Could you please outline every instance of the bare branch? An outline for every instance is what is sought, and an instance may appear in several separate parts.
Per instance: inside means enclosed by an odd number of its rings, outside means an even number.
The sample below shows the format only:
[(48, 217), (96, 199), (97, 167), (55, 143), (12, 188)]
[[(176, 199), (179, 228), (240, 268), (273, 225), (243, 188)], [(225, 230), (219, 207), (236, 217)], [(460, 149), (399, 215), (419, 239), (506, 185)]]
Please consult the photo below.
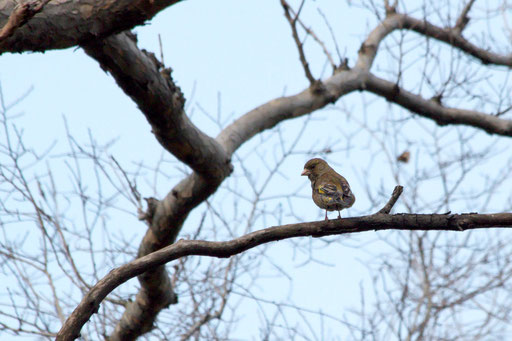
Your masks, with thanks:
[(475, 0), (470, 0), (464, 7), (458, 19), (457, 20), (455, 25), (453, 29), (454, 31), (457, 35), (461, 35), (462, 32), (467, 25), (469, 21), (469, 19), (468, 14)]
[[(314, 91), (309, 88), (296, 95), (274, 99), (248, 112), (223, 130), (216, 139), (229, 156), (244, 143), (257, 134), (276, 125), (284, 120), (308, 114), (336, 100), (346, 94), (358, 89), (364, 89), (382, 95), (388, 99), (420, 115), (434, 120), (440, 124), (464, 124), (480, 128), (492, 133), (507, 136), (512, 135), (512, 121), (474, 111), (445, 108), (435, 101), (429, 101), (400, 88), (394, 84), (355, 69), (342, 71), (322, 81), (324, 91)], [(221, 182), (208, 182), (196, 174), (192, 174), (173, 188), (157, 207), (151, 228), (147, 232), (139, 249), (139, 256), (144, 256), (174, 242), (188, 213), (217, 189)], [(172, 294), (164, 301), (158, 293), (169, 295), (171, 289), (162, 283), (169, 283), (165, 269), (158, 269), (139, 278), (150, 287), (138, 293), (144, 298), (134, 300), (129, 306), (139, 305), (129, 310), (134, 312), (150, 310), (156, 312), (174, 301)], [(127, 311), (122, 320), (124, 325), (132, 327), (133, 323)], [(137, 320), (143, 322), (152, 322), (147, 318)], [(134, 328), (138, 331), (146, 330), (142, 328)], [(147, 295), (146, 290), (154, 295)], [(140, 307), (143, 302), (146, 308)]]
[(487, 49), (479, 47), (467, 40), (455, 31), (455, 32), (448, 28), (442, 28), (432, 24), (427, 21), (419, 20), (404, 14), (396, 14), (399, 24), (399, 28), (408, 29), (451, 45), (480, 60), (484, 64), (492, 64), (512, 67), (512, 55), (502, 55), (488, 51)]
[(251, 138), (264, 130), (272, 128), (282, 121), (306, 115), (335, 101), (341, 97), (351, 92), (362, 88), (364, 83), (364, 75), (358, 71), (342, 71), (322, 81), (321, 92), (308, 88), (297, 94), (290, 96), (277, 98), (255, 108), (242, 116), (226, 128), (218, 135), (217, 139), (226, 150), (227, 153), (232, 153)]
[[(8, 268), (11, 256), (20, 264), (31, 262), (46, 276), (53, 298), (48, 296), (49, 312), (39, 309), (46, 297), (37, 293), (39, 287), (32, 285), (23, 266), (12, 272), (30, 306), (23, 308), (43, 317), (32, 323), (16, 310), (22, 304), (12, 295), (13, 321), (28, 323), (27, 328), (7, 328), (13, 333), (36, 333), (37, 335), (54, 335), (53, 321), (46, 325), (47, 318), (63, 322), (69, 309), (75, 308), (77, 293), (59, 293), (59, 276), (46, 270), (53, 268), (55, 261), (65, 279), (84, 293), (91, 288), (89, 283), (98, 283), (79, 307), (82, 313), (77, 312), (64, 324), (69, 337), (76, 335), (103, 301), (99, 315), (94, 316), (82, 331), (84, 339), (100, 337), (115, 328), (109, 340), (135, 339), (146, 331), (161, 332), (166, 339), (165, 328), (184, 338), (203, 338), (228, 332), (235, 318), (226, 317), (234, 305), (227, 303), (231, 285), (242, 267), (246, 274), (257, 267), (249, 260), (248, 264), (224, 265), (229, 262), (217, 262), (220, 266), (205, 265), (204, 258), (188, 258), (198, 261), (197, 269), (184, 258), (180, 258), (171, 281), (163, 264), (184, 255), (207, 255), (212, 257), (228, 257), (266, 242), (306, 235), (314, 237), (395, 228), (396, 230), (413, 230), (408, 233), (396, 233), (412, 248), (402, 248), (407, 256), (408, 272), (406, 281), (391, 265), (382, 277), (397, 275), (397, 283), (406, 283), (388, 320), (399, 318), (398, 331), (391, 331), (401, 338), (401, 327), (425, 339), (434, 339), (428, 334), (432, 324), (440, 317), (436, 310), (460, 306), (480, 293), (496, 287), (488, 284), (488, 287), (465, 291), (466, 295), (447, 295), (448, 299), (436, 299), (440, 291), (433, 279), (452, 280), (442, 278), (444, 269), (431, 267), (436, 237), (429, 248), (427, 234), (415, 232), (422, 229), (455, 230), (510, 225), (509, 215), (389, 215), (402, 191), (398, 186), (389, 200), (376, 214), (325, 223), (285, 225), (250, 233), (258, 220), (262, 226), (280, 225), (283, 214), (281, 205), (273, 212), (258, 202), (270, 200), (263, 196), (265, 187), (271, 187), (270, 179), (278, 175), (287, 178), (280, 169), (281, 160), (273, 167), (267, 163), (268, 155), (259, 155), (262, 166), (255, 171), (246, 165), (239, 165), (249, 185), (235, 192), (228, 181), (226, 188), (237, 199), (245, 198), (252, 206), (247, 218), (233, 219), (206, 198), (220, 189), (220, 185), (231, 172), (230, 157), (243, 143), (286, 120), (313, 113), (353, 91), (369, 91), (420, 116), (434, 120), (438, 125), (469, 125), (478, 129), (442, 129), (402, 112), (392, 113), (380, 125), (363, 103), (363, 115), (359, 109), (346, 111), (347, 124), (343, 124), (341, 133), (332, 139), (345, 140), (347, 152), (361, 141), (354, 123), (366, 129), (369, 139), (365, 150), (371, 156), (371, 163), (382, 164), (379, 155), (385, 154), (392, 173), (392, 182), (412, 184), (404, 201), (408, 212), (436, 212), (451, 209), (465, 199), (469, 202), (465, 207), (486, 207), (493, 192), (509, 177), (512, 166), (504, 167), (497, 175), (485, 174), (485, 181), (475, 181), (469, 190), (463, 189), (471, 181), (462, 182), (476, 163), (472, 159), (489, 160), (495, 153), (472, 139), (480, 130), (512, 137), (512, 121), (498, 117), (511, 107), (507, 96), (510, 85), (491, 76), (495, 69), (482, 77), (478, 72), (461, 72), (465, 60), (461, 56), (465, 53), (476, 56), (484, 63), (496, 59), (498, 65), (509, 57), (489, 53), (484, 46), (472, 45), (460, 35), (468, 21), (472, 0), (464, 8), (454, 27), (450, 21), (447, 28), (430, 24), (436, 21), (425, 9), (425, 18), (413, 19), (404, 14), (396, 13), (398, 1), (384, 1), (386, 18), (381, 18), (382, 8), (373, 0), (365, 2), (374, 8), (380, 22), (361, 46), (357, 66), (350, 70), (346, 63), (337, 69), (334, 76), (321, 81), (314, 79), (304, 50), (305, 39), (300, 39), (299, 32), (318, 41), (334, 67), (334, 63), (319, 37), (299, 19), (306, 0), (301, 0), (296, 14), (286, 0), (281, 0), (286, 16), (292, 28), (293, 39), (299, 50), (299, 57), (311, 86), (295, 95), (275, 98), (237, 118), (227, 127), (219, 118), (216, 127), (223, 129), (215, 140), (194, 127), (185, 113), (184, 98), (171, 76), (171, 72), (150, 53), (139, 49), (130, 33), (117, 33), (124, 28), (139, 24), (177, 1), (118, 1), (107, 5), (101, 0), (91, 5), (90, 2), (74, 1), (71, 8), (80, 7), (80, 11), (71, 10), (67, 2), (50, 2), (28, 25), (11, 29), (12, 36), (0, 41), (0, 51), (59, 48), (60, 46), (80, 45), (113, 75), (119, 85), (140, 107), (153, 128), (155, 135), (165, 149), (194, 169), (162, 199), (149, 198), (147, 212), (141, 212), (141, 201), (132, 174), (120, 168), (115, 159), (109, 159), (121, 185), (111, 183), (116, 190), (113, 197), (105, 197), (98, 177), (98, 209), (93, 211), (94, 221), (108, 218), (102, 207), (112, 207), (112, 198), (120, 195), (136, 203), (141, 217), (149, 226), (136, 256), (139, 259), (115, 270), (100, 282), (102, 269), (113, 268), (128, 261), (114, 259), (120, 253), (131, 259), (134, 255), (133, 243), (105, 249), (105, 262), (95, 264), (102, 250), (96, 250), (93, 239), (94, 223), (88, 222), (90, 198), (85, 179), (75, 170), (72, 170), (76, 191), (82, 201), (85, 230), (84, 234), (69, 229), (69, 225), (79, 224), (72, 218), (61, 217), (56, 200), (57, 186), (46, 186), (38, 174), (33, 189), (31, 180), (20, 179), (23, 185), (16, 192), (34, 194), (28, 198), (35, 212), (19, 212), (16, 204), (3, 210), (9, 219), (14, 216), (21, 223), (25, 215), (35, 220), (42, 232), (44, 262), (35, 257), (27, 258), (13, 248), (7, 235), (5, 250), (0, 250)], [(222, 243), (181, 241), (172, 246), (188, 216), (198, 205), (206, 201), (207, 213), (203, 215), (200, 226), (190, 239), (230, 240)], [(392, 58), (390, 79), (396, 84), (369, 73), (377, 53), (386, 50)], [(432, 156), (426, 163), (419, 155), (428, 148), (417, 144), (424, 142), (401, 129), (411, 123), (431, 132)], [(373, 212), (379, 209), (389, 182), (382, 181), (381, 186), (370, 186), (370, 174), (365, 168), (362, 172)], [(135, 298), (111, 291), (127, 279), (139, 275), (141, 287)], [(81, 263), (74, 264), (73, 238), (83, 238), (85, 249), (77, 250), (90, 253), (91, 273)], [(425, 62), (418, 89), (405, 88), (411, 78), (405, 75), (423, 61)], [(501, 83), (495, 86), (499, 90), (487, 95), (471, 90), (480, 80)], [(437, 182), (442, 188), (434, 197), (421, 195), (420, 183)], [(177, 301), (173, 285), (186, 288), (185, 303), (163, 312), (162, 309)], [(445, 155), (446, 146), (454, 147), (442, 137), (457, 132), (461, 150)], [(271, 195), (272, 201), (285, 196), (291, 211), (294, 210), (290, 197), (301, 197), (299, 190), (285, 189), (285, 194)], [(451, 57), (448, 71), (442, 63), (446, 47), (439, 43), (434, 50), (430, 45), (435, 40), (450, 44), (448, 54)], [(11, 0), (0, 9), (0, 28), (12, 12)], [(289, 135), (282, 137), (279, 129), (281, 147), (275, 151), (279, 155), (291, 152), (284, 145), (290, 145)], [(266, 170), (270, 174), (261, 186), (251, 176)], [(445, 107), (444, 102), (475, 105), (466, 110)], [(496, 286), (505, 286), (500, 267), (495, 266)], [(474, 276), (466, 263), (460, 266), (461, 276)], [(220, 273), (211, 269), (225, 268), (224, 287), (218, 283)], [(413, 301), (412, 321), (407, 321), (407, 303)], [(427, 99), (422, 86), (429, 87), (437, 98)], [(391, 43), (379, 44), (394, 31), (401, 30), (398, 40), (395, 34), (390, 37)], [(512, 196), (504, 194), (503, 207), (512, 206)], [(46, 210), (47, 198), (54, 196), (54, 210)], [(470, 234), (429, 233), (428, 236), (463, 236)], [(293, 329), (282, 311), (275, 315), (283, 319), (286, 328)], [(313, 149), (326, 154), (336, 152), (334, 147)], [(13, 201), (10, 188), (1, 188), (7, 200)], [(382, 321), (369, 321), (372, 335)], [(9, 181), (10, 170), (0, 166), (0, 173)], [(480, 245), (471, 251), (472, 258), (487, 246)], [(212, 221), (202, 230), (206, 215), (211, 213)], [(299, 246), (312, 240), (306, 237), (293, 243)], [(269, 326), (277, 325), (276, 319), (264, 318)], [(443, 18), (440, 7), (433, 6), (433, 12)], [(409, 282), (409, 272), (415, 273), (417, 282)], [(194, 270), (207, 268), (201, 279)], [(308, 262), (316, 258), (310, 245)], [(312, 335), (316, 334), (309, 322), (303, 318)], [(454, 260), (447, 246), (446, 261)], [(230, 263), (234, 264), (244, 257), (231, 257)], [(405, 30), (417, 31), (412, 40)], [(58, 14), (67, 13), (66, 21), (61, 21)], [(90, 157), (95, 162), (100, 162), (95, 152)], [(46, 177), (53, 182), (53, 175), (49, 169)], [(6, 149), (17, 158), (23, 154)], [(232, 226), (244, 226), (245, 232), (241, 232)], [(162, 174), (159, 164), (152, 171)], [(236, 161), (242, 163), (244, 157), (234, 156)], [(288, 219), (301, 215), (292, 211)], [(411, 293), (418, 282), (417, 296)], [(420, 254), (407, 253), (408, 250), (419, 250)], [(445, 288), (461, 288), (460, 285), (448, 285)], [(434, 173), (425, 164), (434, 164)], [(274, 223), (266, 223), (269, 213)], [(439, 69), (439, 74), (432, 75), (432, 69)], [(255, 256), (256, 263), (266, 258)], [(496, 255), (501, 261), (509, 256)], [(479, 135), (483, 139), (502, 140)], [(78, 159), (75, 153), (76, 169), (79, 169)], [(27, 32), (27, 26), (33, 27), (34, 32)], [(23, 168), (15, 169), (23, 176)], [(379, 74), (388, 72), (379, 67)], [(164, 319), (173, 314), (173, 321)], [(411, 154), (413, 162), (406, 164)], [(26, 150), (20, 140), (19, 148)], [(490, 308), (489, 317), (496, 311)], [(157, 325), (156, 316), (162, 313)], [(406, 150), (397, 160), (395, 156)], [(485, 265), (486, 260), (475, 260)], [(334, 39), (332, 28), (327, 25)], [(313, 153), (312, 149), (301, 154)]]
[(226, 258), (263, 244), (290, 238), (310, 236), (315, 237), (361, 232), (375, 230), (375, 231), (392, 229), (405, 230), (448, 231), (462, 231), (470, 229), (478, 229), (494, 227), (512, 227), (512, 213), (481, 214), (470, 213), (468, 214), (398, 214), (392, 215), (380, 214), (351, 218), (294, 224), (266, 228), (226, 242), (215, 242), (192, 240), (180, 240), (172, 245), (140, 258), (113, 270), (93, 287), (69, 317), (57, 335), (57, 341), (73, 340), (79, 336), (81, 328), (98, 309), (102, 300), (117, 287), (128, 280), (153, 268), (158, 267), (178, 258), (193, 255)]
[[(109, 71), (116, 80), (118, 84), (138, 105), (150, 123), (154, 134), (163, 147), (200, 174), (213, 181), (224, 178), (231, 172), (230, 159), (218, 143), (198, 129), (189, 119), (184, 111), (185, 100), (180, 88), (172, 81), (171, 70), (164, 68), (154, 55), (138, 48), (135, 37), (127, 33), (122, 33), (103, 40), (99, 40), (84, 46), (85, 52), (98, 61), (103, 69)], [(126, 65), (130, 65), (129, 69)]]
[(458, 124), (468, 125), (479, 128), (491, 134), (497, 134), (507, 136), (512, 136), (512, 121), (494, 116), (475, 111), (469, 110), (449, 108), (445, 107), (435, 100), (427, 100), (420, 96), (412, 93), (386, 80), (377, 77), (373, 75), (369, 75), (365, 85), (365, 89), (376, 94), (383, 96), (391, 102), (398, 104), (416, 113), (421, 116), (432, 119), (439, 125)]
[[(143, 24), (164, 9), (175, 4), (181, 0), (161, 0), (149, 1), (145, 0), (99, 1), (92, 2), (81, 0), (71, 2), (63, 1), (50, 1), (41, 13), (30, 20), (30, 27), (22, 26), (15, 30), (13, 34), (6, 39), (0, 40), (0, 55), (4, 52), (42, 51), (54, 49), (63, 49), (108, 36)], [(3, 0), (0, 9), (0, 27), (4, 27), (18, 2), (17, 0)], [(41, 3), (48, 0), (29, 0)]]
[(425, 20), (419, 20), (405, 14), (390, 12), (387, 16), (369, 35), (360, 47), (358, 60), (356, 66), (364, 70), (369, 70), (372, 65), (380, 44), (385, 37), (395, 30), (400, 29), (405, 29), (414, 31), (425, 36), (430, 37), (453, 46), (470, 55), (478, 59), (484, 64), (492, 64), (512, 67), (512, 55), (502, 55), (488, 51), (489, 50), (477, 46), (467, 40), (455, 31), (449, 28), (443, 28), (436, 26)]
[[(317, 81), (312, 74), (310, 70), (309, 65), (305, 56), (303, 46), (303, 42), (300, 40), (297, 29), (297, 21), (299, 17), (300, 13), (300, 8), (296, 13), (293, 18), (290, 13), (291, 11), (290, 7), (286, 0), (281, 0), (281, 4), (284, 10), (285, 16), (289, 23), (291, 27), (292, 31), (292, 35), (299, 52), (299, 57), (303, 67), (306, 77), (309, 81), (311, 85), (314, 85)], [(303, 7), (304, 1), (301, 4), (301, 8)]]
[[(329, 31), (339, 59), (340, 60), (340, 64), (341, 65), (337, 66), (328, 50), (327, 49), (324, 43), (318, 38), (316, 38), (316, 34), (311, 30), (310, 30), (313, 37), (321, 45), (324, 52), (331, 63), (333, 68), (333, 70), (335, 70), (339, 67), (343, 67), (347, 62), (341, 55), (337, 41), (335, 36), (334, 31), (328, 20), (326, 16), (320, 8), (318, 8), (318, 12), (324, 21)], [(307, 28), (303, 25), (304, 29), (306, 29)]]
[(400, 196), (403, 191), (403, 187), (401, 186), (396, 186), (394, 189), (394, 190), (391, 197), (384, 207), (381, 210), (380, 209), (378, 213), (387, 214), (389, 214), (391, 210)]
[[(255, 135), (278, 124), (284, 120), (308, 114), (333, 102), (344, 95), (358, 89), (370, 88), (372, 78), (360, 69), (344, 70), (322, 82), (322, 91), (305, 90), (297, 95), (275, 99), (249, 112), (224, 129), (216, 139), (219, 144), (197, 130), (189, 121), (183, 111), (183, 102), (179, 89), (173, 83), (169, 72), (151, 55), (137, 49), (135, 42), (125, 33), (86, 46), (85, 50), (99, 60), (101, 65), (111, 72), (122, 87), (139, 105), (152, 125), (156, 135), (162, 144), (197, 171), (206, 174), (217, 174), (215, 181), (206, 181), (206, 178), (195, 173), (183, 180), (161, 200), (155, 210), (151, 226), (148, 230), (139, 248), (138, 256), (142, 257), (174, 242), (189, 212), (216, 190), (229, 171), (225, 162), (238, 147)], [(142, 287), (134, 301), (128, 304), (124, 315), (116, 328), (112, 339), (121, 338), (133, 332), (142, 333), (150, 328), (156, 316), (160, 310), (176, 301), (165, 268), (161, 267), (139, 277)], [(389, 27), (382, 27), (383, 32), (372, 33), (367, 41), (371, 47), (373, 40), (376, 44), (390, 31)], [(470, 115), (462, 119), (458, 116), (446, 123), (469, 124), (476, 120)], [(508, 121), (494, 117), (495, 125), (510, 125)], [(436, 112), (443, 108), (438, 104), (425, 102), (433, 107), (432, 111)], [(137, 313), (138, 319), (144, 326), (134, 325), (132, 317)], [(420, 110), (410, 108), (427, 117), (423, 106)], [(495, 129), (495, 133), (507, 134), (507, 130)], [(474, 126), (481, 127), (482, 123), (473, 123)], [(199, 139), (191, 139), (197, 134)], [(133, 68), (124, 68), (129, 64)], [(401, 90), (400, 95), (407, 93)]]

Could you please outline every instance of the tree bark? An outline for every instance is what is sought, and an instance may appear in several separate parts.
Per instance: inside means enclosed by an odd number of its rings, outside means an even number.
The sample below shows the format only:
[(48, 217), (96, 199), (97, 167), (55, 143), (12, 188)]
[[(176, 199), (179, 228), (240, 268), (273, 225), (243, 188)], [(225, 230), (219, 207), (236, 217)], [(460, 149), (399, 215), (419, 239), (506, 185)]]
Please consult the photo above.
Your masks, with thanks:
[(165, 248), (131, 262), (113, 270), (93, 287), (66, 321), (57, 336), (57, 340), (72, 340), (78, 337), (82, 327), (98, 309), (102, 300), (119, 285), (140, 274), (178, 258), (193, 255), (223, 258), (230, 257), (262, 244), (290, 238), (311, 236), (316, 237), (392, 229), (399, 230), (450, 231), (464, 231), (470, 229), (477, 229), (495, 227), (512, 227), (512, 213), (480, 214), (475, 213), (463, 214), (396, 214), (392, 215), (380, 213), (367, 216), (286, 225), (266, 228), (226, 242), (215, 242), (192, 240), (181, 240)]
[[(0, 42), (0, 54), (6, 52), (45, 51), (55, 49), (61, 49), (79, 45), (109, 36), (145, 23), (162, 10), (180, 1), (181, 0), (138, 0), (134, 1), (124, 0), (115, 1), (101, 0), (80, 0), (76, 1), (50, 1), (41, 12), (37, 14), (22, 26), (18, 27), (9, 37)], [(5, 0), (0, 3), (0, 29), (6, 25), (15, 7), (19, 1), (15, 0)]]
[[(180, 90), (172, 81), (170, 69), (165, 69), (151, 54), (137, 48), (135, 40), (126, 30), (142, 24), (153, 17), (161, 10), (178, 2), (174, 0), (98, 1), (79, 0), (67, 2), (50, 1), (41, 11), (12, 29), (0, 43), (0, 52), (42, 51), (65, 48), (79, 45), (105, 69), (111, 73), (119, 85), (138, 105), (151, 125), (156, 137), (163, 147), (192, 168), (194, 172), (179, 183), (158, 203), (138, 252), (139, 259), (129, 264), (135, 267), (129, 278), (138, 275), (142, 286), (135, 300), (129, 304), (111, 339), (134, 338), (150, 329), (159, 311), (176, 300), (163, 264), (177, 257), (173, 247), (185, 245), (186, 252), (212, 252), (211, 256), (225, 257), (240, 252), (234, 241), (218, 244), (194, 244), (190, 242), (180, 242), (172, 246), (167, 246), (175, 241), (189, 212), (211, 195), (231, 172), (230, 156), (245, 142), (262, 131), (273, 127), (285, 120), (309, 114), (356, 90), (366, 90), (381, 96), (423, 117), (431, 119), (440, 125), (451, 124), (469, 125), (494, 134), (512, 136), (512, 121), (481, 112), (456, 108), (447, 108), (440, 103), (410, 92), (389, 81), (381, 79), (370, 73), (380, 42), (393, 31), (407, 29), (453, 46), (485, 63), (512, 66), (512, 57), (493, 53), (472, 44), (461, 35), (462, 29), (441, 28), (426, 22), (390, 10), (386, 17), (368, 36), (361, 46), (355, 67), (337, 71), (334, 75), (292, 96), (276, 98), (250, 111), (225, 128), (216, 139), (209, 137), (192, 124), (183, 110), (184, 100)], [(340, 222), (298, 224), (274, 228), (270, 234), (273, 239), (285, 232), (292, 233), (280, 239), (301, 236), (318, 236), (376, 229), (460, 229), (511, 225), (498, 225), (510, 218), (496, 215), (398, 215), (390, 216), (382, 214), (358, 218), (344, 219)], [(0, 3), (0, 27), (4, 28), (12, 14), (17, 1), (7, 0)], [(69, 322), (76, 327), (61, 330), (68, 339), (76, 336), (84, 322), (80, 322), (86, 314), (78, 316), (74, 313)], [(170, 256), (141, 265), (166, 246)], [(86, 303), (93, 312), (101, 300), (101, 294), (80, 305), (82, 312)], [(114, 282), (100, 282), (110, 289), (125, 281), (119, 278)], [(257, 246), (250, 240), (245, 242), (235, 239), (247, 248)], [(232, 251), (218, 251), (221, 247)]]

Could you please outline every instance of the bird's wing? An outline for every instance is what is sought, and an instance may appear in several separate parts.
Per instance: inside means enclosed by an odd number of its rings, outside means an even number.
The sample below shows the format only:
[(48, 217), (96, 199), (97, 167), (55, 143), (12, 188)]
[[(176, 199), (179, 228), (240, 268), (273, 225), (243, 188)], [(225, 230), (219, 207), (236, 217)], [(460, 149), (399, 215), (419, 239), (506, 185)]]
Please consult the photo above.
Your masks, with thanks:
[(331, 183), (323, 183), (318, 185), (316, 189), (320, 196), (319, 195), (319, 200), (321, 200), (322, 201), (324, 205), (330, 205), (340, 203), (342, 203), (342, 197), (343, 193), (339, 190), (335, 184)]
[(331, 173), (326, 173), (322, 178), (322, 183), (330, 185), (332, 190), (334, 190), (334, 186), (336, 191), (340, 193), (340, 196), (347, 197), (351, 196), (352, 194), (350, 187), (347, 180), (344, 177), (333, 171), (331, 175)]
[(347, 180), (342, 176), (337, 173), (333, 172), (324, 174), (321, 178), (319, 189), (320, 193), (320, 186), (324, 192), (323, 194), (327, 195), (338, 201), (346, 202), (352, 200), (354, 197)]
[(351, 191), (350, 187), (347, 181), (343, 178), (342, 178), (340, 182), (342, 193), (343, 191), (343, 197), (350, 197), (353, 195)]
[(325, 195), (330, 196), (338, 196), (341, 194), (338, 190), (337, 186), (335, 184), (331, 183), (326, 183), (318, 186), (318, 192)]

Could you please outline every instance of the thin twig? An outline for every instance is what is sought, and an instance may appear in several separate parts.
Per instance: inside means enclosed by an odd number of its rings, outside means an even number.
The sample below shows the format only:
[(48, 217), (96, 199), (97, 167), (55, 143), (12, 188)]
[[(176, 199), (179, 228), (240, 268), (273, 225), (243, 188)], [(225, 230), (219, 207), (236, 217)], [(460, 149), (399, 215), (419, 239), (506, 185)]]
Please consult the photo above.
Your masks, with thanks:
[(385, 214), (389, 214), (391, 210), (400, 196), (403, 191), (403, 187), (401, 186), (396, 186), (393, 191), (392, 195), (388, 202), (386, 204), (378, 213)]
[(469, 22), (469, 17), (467, 16), (474, 2), (474, 0), (470, 0), (466, 5), (462, 11), (458, 19), (457, 20), (453, 30), (459, 36)]
[[(318, 8), (318, 12), (323, 19), (325, 24), (327, 27), (329, 31), (339, 59), (341, 64), (343, 64), (344, 59), (341, 55), (341, 53), (335, 36), (334, 31), (327, 18), (327, 17), (320, 8)], [(333, 64), (334, 64), (333, 59), (330, 54), (329, 52), (324, 49), (324, 51), (331, 62)], [(324, 45), (321, 46), (324, 47)]]
[(309, 65), (306, 59), (303, 47), (303, 43), (300, 40), (298, 35), (296, 23), (297, 23), (300, 12), (304, 3), (303, 1), (299, 9), (293, 19), (290, 12), (292, 10), (286, 0), (281, 0), (281, 4), (284, 10), (285, 15), (291, 27), (292, 31), (292, 35), (293, 37), (299, 52), (299, 57), (303, 67), (306, 77), (309, 81), (311, 85), (316, 84), (316, 80), (313, 76), (310, 70)]

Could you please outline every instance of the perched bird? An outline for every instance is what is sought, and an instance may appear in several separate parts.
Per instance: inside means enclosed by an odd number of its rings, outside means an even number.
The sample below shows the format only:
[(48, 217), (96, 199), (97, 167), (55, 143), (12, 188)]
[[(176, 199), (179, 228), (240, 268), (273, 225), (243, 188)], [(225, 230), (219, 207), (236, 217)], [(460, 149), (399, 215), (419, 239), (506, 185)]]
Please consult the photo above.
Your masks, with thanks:
[(327, 163), (327, 162), (319, 158), (315, 158), (310, 160), (305, 164), (304, 169), (301, 174), (301, 176), (307, 176), (311, 182), (312, 190), (312, 197), (315, 204), (321, 208), (326, 210), (325, 216), (325, 220), (328, 220), (327, 215), (327, 211), (332, 211), (337, 210), (339, 214), (337, 218), (341, 218), (340, 211), (345, 208), (351, 207), (355, 203), (355, 198), (346, 179), (331, 168)]

